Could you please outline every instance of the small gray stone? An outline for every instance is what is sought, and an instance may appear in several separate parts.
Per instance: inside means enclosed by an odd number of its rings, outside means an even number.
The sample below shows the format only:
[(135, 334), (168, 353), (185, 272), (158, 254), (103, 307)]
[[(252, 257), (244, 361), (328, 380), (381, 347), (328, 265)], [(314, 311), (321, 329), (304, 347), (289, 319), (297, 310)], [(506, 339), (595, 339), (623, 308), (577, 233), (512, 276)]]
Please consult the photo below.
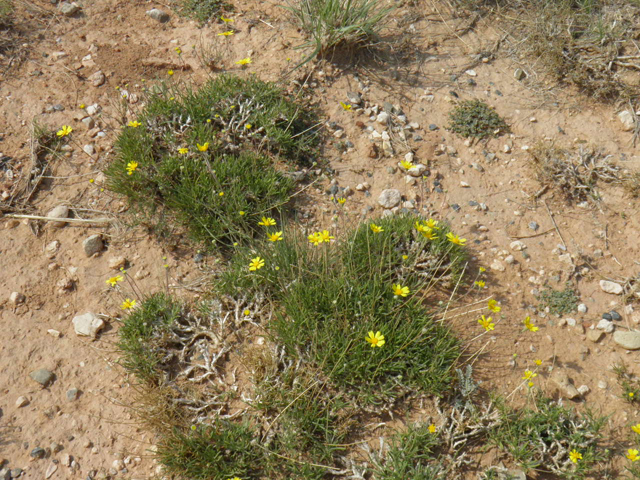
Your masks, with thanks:
[(522, 69), (521, 68), (517, 68), (514, 72), (514, 78), (519, 81), (520, 81), (527, 77), (527, 76), (526, 72)]
[(566, 320), (568, 326), (573, 327), (576, 325), (576, 320), (572, 318), (567, 318)]
[(537, 222), (533, 221), (529, 223), (528, 226), (531, 230), (536, 231), (539, 229), (539, 224)]
[(105, 323), (104, 321), (93, 313), (88, 312), (84, 314), (74, 317), (72, 321), (74, 327), (75, 333), (80, 336), (87, 336), (95, 338), (100, 330), (104, 327)]
[(30, 452), (30, 456), (35, 459), (40, 459), (44, 457), (46, 453), (44, 449), (40, 447), (36, 447)]
[(85, 125), (87, 129), (91, 129), (95, 127), (95, 121), (92, 117), (88, 116), (81, 120), (84, 125)]
[(582, 303), (578, 305), (577, 309), (579, 313), (585, 313), (588, 311), (588, 307), (583, 303)]
[(7, 468), (3, 468), (1, 469), (0, 470), (0, 480), (10, 480), (11, 478), (11, 470)]
[(510, 247), (513, 250), (517, 251), (521, 251), (527, 248), (527, 245), (523, 242), (519, 240), (518, 240), (511, 242)]
[(95, 154), (95, 147), (91, 144), (86, 144), (88, 145), (84, 145), (83, 150), (86, 154), (91, 156)]
[[(623, 318), (621, 316), (617, 311), (613, 310), (610, 313), (609, 311), (609, 315), (613, 321), (619, 321)], [(604, 314), (603, 317), (604, 319)]]
[(389, 118), (389, 114), (387, 112), (383, 111), (384, 112), (380, 112), (377, 116), (376, 119), (378, 123), (385, 124), (387, 123)]
[(15, 405), (19, 408), (23, 407), (29, 404), (29, 399), (25, 396), (20, 396), (16, 401)]
[(619, 284), (611, 281), (605, 280), (600, 280), (599, 284), (600, 284), (601, 289), (605, 292), (611, 294), (619, 295), (623, 293), (623, 287)]
[[(48, 212), (46, 216), (50, 218), (57, 218), (62, 219), (69, 218), (69, 208), (64, 205), (59, 205), (53, 209)], [(58, 222), (50, 222), (51, 226), (58, 228), (63, 227), (68, 223), (63, 221)]]
[(12, 304), (16, 305), (24, 303), (25, 299), (25, 295), (19, 292), (12, 292), (9, 299)]
[(568, 376), (564, 371), (560, 370), (556, 370), (551, 379), (558, 385), (568, 399), (573, 399), (580, 396), (580, 394), (576, 388), (571, 382)]
[(614, 324), (610, 321), (605, 319), (601, 319), (596, 326), (596, 329), (605, 331), (607, 333), (612, 333), (615, 328)]
[(590, 388), (586, 385), (582, 385), (577, 388), (577, 389), (581, 396), (584, 396), (590, 392)]
[(80, 9), (80, 7), (74, 2), (75, 3), (70, 3), (66, 1), (62, 1), (58, 6), (58, 8), (62, 14), (69, 17), (75, 15)]
[(491, 269), (499, 272), (503, 272), (507, 269), (506, 268), (498, 259), (495, 259), (490, 266)]
[(83, 248), (86, 255), (90, 257), (97, 253), (101, 252), (104, 246), (102, 238), (100, 234), (95, 234), (86, 238), (83, 242)]
[(378, 203), (385, 209), (390, 209), (397, 206), (401, 201), (401, 194), (399, 190), (395, 189), (384, 189), (381, 193), (378, 199)]
[(623, 331), (619, 330), (614, 333), (613, 338), (615, 342), (624, 348), (628, 350), (636, 350), (640, 349), (640, 331)]
[(360, 105), (362, 102), (362, 98), (360, 94), (356, 92), (352, 92), (348, 91), (346, 95), (349, 102), (354, 105)]
[(156, 8), (149, 10), (145, 13), (153, 19), (161, 23), (165, 23), (169, 21), (170, 17), (167, 13), (159, 9)]
[(66, 396), (69, 401), (76, 401), (80, 394), (80, 391), (76, 388), (72, 388), (68, 390), (67, 389)]
[(628, 111), (629, 110), (625, 110), (618, 113), (618, 117), (620, 121), (623, 125), (623, 131), (630, 131), (634, 129), (635, 125), (634, 117), (633, 113)]
[(47, 480), (57, 471), (58, 467), (59, 466), (55, 463), (51, 463), (48, 467), (45, 473), (45, 479), (47, 479)]
[(421, 177), (427, 169), (426, 165), (420, 164), (416, 164), (418, 165), (415, 165), (407, 171), (408, 174), (414, 177)]
[(44, 387), (46, 387), (53, 381), (55, 377), (54, 373), (46, 369), (38, 369), (30, 373), (31, 380), (32, 379)]
[(19, 468), (16, 468), (11, 470), (11, 478), (15, 478), (13, 479), (20, 477), (23, 472), (23, 470)]

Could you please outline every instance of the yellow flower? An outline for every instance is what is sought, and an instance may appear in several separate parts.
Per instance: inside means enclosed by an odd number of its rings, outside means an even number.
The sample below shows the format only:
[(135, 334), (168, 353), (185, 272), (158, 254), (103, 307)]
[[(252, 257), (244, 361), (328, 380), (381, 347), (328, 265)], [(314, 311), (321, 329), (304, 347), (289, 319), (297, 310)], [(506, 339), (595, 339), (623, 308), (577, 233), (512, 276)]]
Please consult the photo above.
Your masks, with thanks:
[(174, 72), (173, 70), (168, 70), (168, 72), (167, 72), (169, 76), (171, 76), (175, 73)]
[(538, 327), (531, 323), (531, 320), (529, 316), (527, 316), (524, 321), (524, 326), (532, 332), (535, 332), (539, 330), (539, 327)]
[(633, 393), (635, 392), (629, 392), (628, 395), (629, 398), (633, 398), (635, 394)]
[(464, 246), (467, 240), (456, 235), (451, 232), (450, 232), (446, 234), (446, 238), (452, 243), (458, 245)]
[(79, 107), (79, 109), (85, 109), (86, 107), (86, 105), (84, 104), (80, 104)]
[(89, 183), (93, 183), (96, 181), (94, 179), (90, 179), (89, 182)]
[(628, 449), (628, 451), (626, 457), (633, 462), (637, 461), (640, 457), (639, 455), (640, 453), (637, 449)]
[(486, 268), (482, 267), (479, 267), (479, 273), (483, 273), (486, 272)]
[(72, 127), (71, 127), (67, 125), (63, 125), (61, 129), (56, 133), (58, 137), (62, 138), (68, 135), (73, 131)]
[(538, 374), (530, 370), (525, 370), (524, 374), (525, 375), (521, 378), (525, 380), (530, 380), (536, 377), (537, 375)]
[(409, 259), (408, 258), (408, 255), (402, 255), (402, 259), (405, 260)]
[(340, 105), (345, 111), (349, 111), (352, 110), (352, 105), (344, 103), (345, 102), (339, 101)]
[(239, 215), (242, 216), (246, 215), (245, 214), (245, 212), (243, 211), (239, 211)]
[(265, 263), (264, 259), (263, 259), (258, 256), (258, 257), (253, 258), (250, 263), (249, 268), (250, 271), (254, 271), (258, 270), (263, 267)]
[(372, 231), (372, 232), (377, 233), (383, 232), (384, 230), (383, 228), (371, 222), (370, 227)]
[(430, 228), (423, 226), (421, 230), (420, 231), (421, 235), (425, 238), (432, 241), (438, 238), (434, 231)]
[(323, 241), (320, 232), (315, 232), (315, 233), (308, 235), (308, 238), (309, 242), (316, 246), (320, 245)]
[(501, 307), (498, 305), (496, 300), (494, 299), (490, 299), (488, 302), (488, 309), (493, 312), (496, 313), (500, 312), (501, 311)]
[(231, 480), (242, 480), (238, 477), (233, 477), (232, 479), (228, 479)]
[(191, 428), (194, 432), (197, 428), (196, 425), (192, 425)]
[(385, 343), (385, 339), (384, 335), (382, 335), (380, 331), (376, 332), (370, 331), (365, 339), (367, 342), (371, 344), (371, 347), (382, 347)]
[(318, 232), (319, 237), (320, 237), (322, 242), (330, 243), (330, 241), (334, 239), (334, 236), (331, 236), (329, 231), (325, 230), (321, 231), (323, 232)]
[(128, 298), (126, 298), (124, 302), (121, 305), (121, 309), (125, 310), (134, 308), (136, 304), (136, 299), (132, 300)]
[[(225, 18), (224, 16), (220, 16), (221, 20), (225, 23), (233, 23), (234, 21), (234, 20), (230, 18)], [(233, 480), (235, 480), (234, 478)]]
[(276, 221), (272, 218), (268, 217), (262, 217), (262, 219), (259, 223), (258, 221), (258, 225), (265, 226), (274, 226), (276, 225)]
[(138, 163), (134, 161), (131, 161), (130, 163), (129, 161), (126, 168), (128, 175), (132, 175), (135, 172), (138, 167)]
[(484, 281), (475, 281), (474, 284), (475, 285), (480, 288), (484, 288), (486, 284), (485, 283)]
[(252, 63), (251, 59), (249, 58), (245, 58), (235, 62), (235, 64), (243, 66)]
[(201, 144), (196, 144), (199, 151), (204, 152), (208, 150), (210, 144), (208, 143), (210, 142), (205, 142), (204, 144), (200, 145)]
[(435, 424), (431, 424), (430, 426), (429, 424), (428, 431), (432, 434), (436, 432), (436, 428)]
[(540, 366), (542, 364), (542, 360), (538, 359), (537, 359), (535, 360), (534, 361), (535, 365)]
[(583, 458), (581, 453), (573, 449), (569, 454), (569, 456), (570, 460), (574, 463), (576, 463)]
[(401, 284), (393, 284), (392, 287), (393, 292), (396, 297), (406, 297), (409, 295), (410, 291), (409, 287), (405, 286), (401, 286)]
[(189, 149), (187, 147), (183, 147), (178, 149), (178, 153), (183, 155), (188, 153)]
[(342, 205), (346, 202), (346, 198), (343, 197), (339, 197), (336, 199), (338, 203)]
[(481, 325), (485, 328), (485, 331), (489, 331), (494, 330), (495, 325), (492, 321), (492, 317), (490, 317), (486, 318), (483, 314), (478, 321), (478, 323)]
[(113, 287), (115, 287), (117, 283), (124, 280), (124, 279), (121, 275), (117, 275), (113, 277), (110, 277), (107, 281), (105, 282)]
[(252, 128), (252, 124), (248, 123), (246, 124), (245, 125), (245, 129), (247, 129), (247, 130)]
[(130, 127), (135, 128), (139, 127), (141, 124), (140, 122), (136, 121), (130, 121), (127, 125)]
[(250, 315), (250, 311), (249, 309), (245, 309), (243, 312), (244, 316), (248, 316)]
[(281, 231), (270, 234), (268, 234), (268, 237), (269, 241), (274, 242), (283, 240), (283, 232)]
[(406, 160), (402, 160), (400, 163), (403, 169), (407, 171), (414, 167), (414, 164), (411, 162)]
[(635, 433), (640, 434), (640, 423), (639, 423), (635, 425), (630, 428), (635, 432)]
[(219, 196), (221, 197), (224, 196), (224, 192), (219, 192)]
[(229, 36), (234, 34), (236, 32), (232, 31), (227, 31), (216, 34), (219, 36)]
[(529, 386), (527, 387), (531, 387), (530, 388), (534, 386), (534, 382), (530, 381), (529, 381), (527, 385)]
[(180, 48), (181, 47), (175, 47), (175, 49), (174, 49), (179, 56), (182, 52)]
[(426, 227), (431, 229), (435, 229), (438, 230), (439, 228), (439, 222), (435, 220), (431, 219), (428, 220), (424, 222)]

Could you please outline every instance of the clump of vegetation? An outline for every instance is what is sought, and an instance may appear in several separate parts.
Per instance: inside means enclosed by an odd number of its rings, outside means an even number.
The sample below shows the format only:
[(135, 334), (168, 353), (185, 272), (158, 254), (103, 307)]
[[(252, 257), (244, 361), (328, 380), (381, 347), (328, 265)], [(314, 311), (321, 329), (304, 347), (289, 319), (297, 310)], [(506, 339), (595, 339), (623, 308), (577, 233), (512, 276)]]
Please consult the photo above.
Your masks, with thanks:
[(197, 20), (202, 23), (206, 22), (220, 14), (226, 9), (230, 8), (228, 3), (224, 0), (181, 0), (181, 9), (182, 13)]
[(106, 171), (111, 189), (126, 196), (136, 211), (143, 212), (153, 224), (162, 226), (164, 219), (175, 220), (185, 227), (193, 239), (209, 246), (216, 243), (227, 247), (236, 242), (247, 241), (255, 232), (258, 219), (265, 214), (279, 215), (293, 191), (294, 183), (275, 164), (282, 158), (293, 164), (309, 161), (315, 141), (311, 115), (301, 106), (290, 100), (274, 85), (255, 79), (220, 76), (195, 92), (179, 84), (161, 88), (149, 94), (146, 106), (138, 119), (129, 123), (116, 140), (117, 157)]
[(635, 403), (640, 402), (640, 379), (630, 373), (626, 364), (624, 362), (614, 365), (613, 370), (615, 374), (619, 385), (622, 390), (621, 398), (625, 401), (631, 403)]
[(302, 30), (310, 39), (300, 47), (313, 49), (303, 63), (316, 57), (321, 56), (339, 47), (360, 47), (374, 41), (384, 26), (393, 7), (381, 7), (379, 0), (289, 0), (287, 8), (293, 15)]
[(502, 405), (503, 422), (489, 434), (493, 443), (508, 452), (516, 463), (527, 470), (537, 469), (550, 472), (562, 479), (583, 479), (593, 472), (598, 463), (606, 459), (608, 453), (600, 444), (602, 437), (601, 431), (607, 420), (607, 417), (596, 417), (589, 412), (580, 414), (549, 399), (540, 397), (536, 401), (536, 408), (513, 411)]
[(599, 151), (582, 147), (574, 152), (554, 147), (553, 145), (541, 144), (533, 149), (531, 153), (534, 164), (537, 171), (538, 179), (543, 185), (552, 185), (559, 189), (568, 200), (583, 201), (589, 199), (596, 200), (600, 197), (596, 188), (598, 181), (609, 183), (620, 183), (619, 167), (612, 162), (610, 155), (605, 155)]
[[(326, 241), (315, 242), (314, 233), (307, 239), (298, 237), (292, 232), (286, 233), (282, 241), (266, 242), (263, 246), (238, 252), (222, 280), (224, 294), (234, 295), (254, 289), (266, 289), (283, 306), (271, 324), (271, 329), (288, 354), (321, 370), (337, 385), (359, 392), (364, 403), (392, 399), (405, 392), (419, 390), (439, 394), (448, 388), (452, 378), (451, 369), (459, 354), (458, 343), (448, 328), (436, 321), (415, 296), (415, 292), (452, 286), (460, 278), (466, 256), (464, 248), (448, 239), (454, 237), (445, 225), (436, 225), (428, 233), (422, 230), (428, 222), (417, 215), (391, 217), (363, 224), (343, 241), (332, 243), (330, 233), (326, 232)], [(375, 348), (364, 339), (377, 333), (384, 338), (384, 348)], [(253, 272), (248, 268), (257, 257), (263, 265)], [(274, 224), (273, 231), (282, 229)]]
[(556, 290), (548, 288), (540, 292), (539, 296), (537, 297), (540, 303), (539, 307), (542, 311), (549, 307), (549, 312), (559, 316), (567, 314), (575, 311), (579, 303), (579, 298), (576, 293), (577, 292), (568, 285), (562, 290)]
[(13, 12), (13, 6), (10, 0), (0, 0), (0, 28), (5, 28), (9, 26), (11, 22), (11, 16)]
[(448, 129), (466, 138), (471, 137), (479, 138), (490, 137), (496, 137), (502, 134), (509, 132), (509, 127), (493, 108), (478, 99), (461, 101), (457, 104), (449, 114), (450, 123)]

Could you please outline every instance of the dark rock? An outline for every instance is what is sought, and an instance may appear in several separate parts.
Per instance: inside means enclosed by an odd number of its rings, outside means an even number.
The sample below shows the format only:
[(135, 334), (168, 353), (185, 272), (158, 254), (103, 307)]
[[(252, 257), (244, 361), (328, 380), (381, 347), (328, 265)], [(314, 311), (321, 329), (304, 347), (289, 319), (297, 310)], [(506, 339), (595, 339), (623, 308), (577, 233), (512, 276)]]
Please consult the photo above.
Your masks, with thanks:
[[(608, 313), (610, 314), (611, 320), (618, 321), (622, 320), (622, 318), (620, 314), (616, 311), (612, 311)], [(604, 319), (604, 314), (603, 317)]]
[(44, 449), (40, 447), (36, 447), (30, 452), (30, 456), (35, 459), (40, 459), (44, 457), (46, 453)]
[(439, 127), (435, 124), (430, 124), (428, 128), (430, 129), (428, 130), (434, 131), (438, 130)]
[(609, 313), (603, 313), (602, 315), (602, 319), (604, 319), (610, 321), (613, 319), (611, 314)]
[(55, 377), (54, 373), (46, 369), (39, 369), (30, 373), (30, 377), (35, 381), (44, 387), (48, 386), (54, 379)]

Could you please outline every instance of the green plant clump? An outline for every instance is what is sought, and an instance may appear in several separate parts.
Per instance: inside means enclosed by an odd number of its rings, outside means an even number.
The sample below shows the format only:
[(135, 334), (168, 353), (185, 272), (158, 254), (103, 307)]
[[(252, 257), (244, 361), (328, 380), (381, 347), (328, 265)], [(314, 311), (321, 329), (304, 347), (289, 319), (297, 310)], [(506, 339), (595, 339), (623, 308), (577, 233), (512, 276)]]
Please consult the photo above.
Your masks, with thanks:
[(307, 56), (305, 62), (319, 55), (322, 55), (338, 47), (356, 47), (361, 46), (376, 38), (384, 26), (393, 7), (380, 7), (379, 0), (289, 0), (287, 8), (293, 15), (303, 31), (310, 39), (301, 46), (313, 49), (312, 53)]
[(202, 23), (204, 23), (222, 13), (225, 8), (228, 8), (228, 3), (223, 0), (182, 0), (181, 9), (182, 13), (197, 20)]
[[(448, 389), (453, 378), (451, 369), (459, 354), (458, 341), (447, 327), (437, 322), (416, 297), (416, 293), (455, 283), (461, 274), (465, 258), (465, 249), (448, 241), (446, 225), (439, 226), (438, 239), (428, 240), (415, 229), (415, 223), (423, 218), (412, 215), (384, 218), (376, 222), (383, 231), (373, 232), (370, 222), (364, 223), (343, 241), (315, 246), (285, 229), (285, 240), (237, 253), (222, 280), (224, 292), (232, 295), (256, 288), (265, 288), (283, 307), (270, 325), (277, 340), (283, 344), (289, 354), (319, 368), (336, 384), (362, 394), (360, 398), (365, 403), (394, 397), (403, 392), (417, 390), (438, 394)], [(373, 348), (365, 339), (369, 332), (380, 332), (385, 338), (384, 348)], [(251, 259), (259, 256), (266, 264), (254, 273), (248, 269)], [(410, 294), (406, 297), (394, 294), (393, 285), (408, 287)]]
[[(584, 479), (602, 461), (606, 458), (607, 452), (600, 444), (601, 431), (607, 420), (607, 417), (595, 417), (590, 411), (580, 414), (547, 398), (537, 398), (535, 409), (522, 409), (515, 411), (501, 404), (502, 423), (490, 433), (491, 441), (512, 456), (514, 461), (527, 470), (540, 469), (550, 472), (564, 479)], [(580, 460), (574, 463), (570, 456), (571, 451), (582, 455)]]
[(560, 316), (575, 311), (579, 303), (579, 298), (571, 287), (567, 286), (564, 290), (555, 290), (548, 288), (540, 292), (538, 299), (540, 302), (539, 308), (544, 310), (544, 309), (549, 308), (550, 313)]
[(481, 101), (477, 100), (468, 100), (459, 102), (449, 114), (449, 129), (465, 138), (472, 137), (478, 138), (491, 137), (496, 137), (510, 131), (509, 127), (493, 108)]
[(265, 215), (278, 215), (289, 200), (295, 183), (275, 165), (281, 158), (293, 164), (309, 161), (316, 140), (312, 127), (312, 117), (305, 109), (290, 100), (275, 86), (256, 79), (220, 76), (196, 91), (179, 85), (160, 89), (150, 94), (146, 107), (138, 119), (123, 129), (116, 142), (117, 156), (107, 170), (108, 184), (111, 189), (126, 196), (136, 212), (141, 212), (155, 227), (166, 228), (175, 220), (186, 229), (194, 240), (209, 246), (216, 243), (224, 247), (250, 239), (256, 232), (258, 220)]

